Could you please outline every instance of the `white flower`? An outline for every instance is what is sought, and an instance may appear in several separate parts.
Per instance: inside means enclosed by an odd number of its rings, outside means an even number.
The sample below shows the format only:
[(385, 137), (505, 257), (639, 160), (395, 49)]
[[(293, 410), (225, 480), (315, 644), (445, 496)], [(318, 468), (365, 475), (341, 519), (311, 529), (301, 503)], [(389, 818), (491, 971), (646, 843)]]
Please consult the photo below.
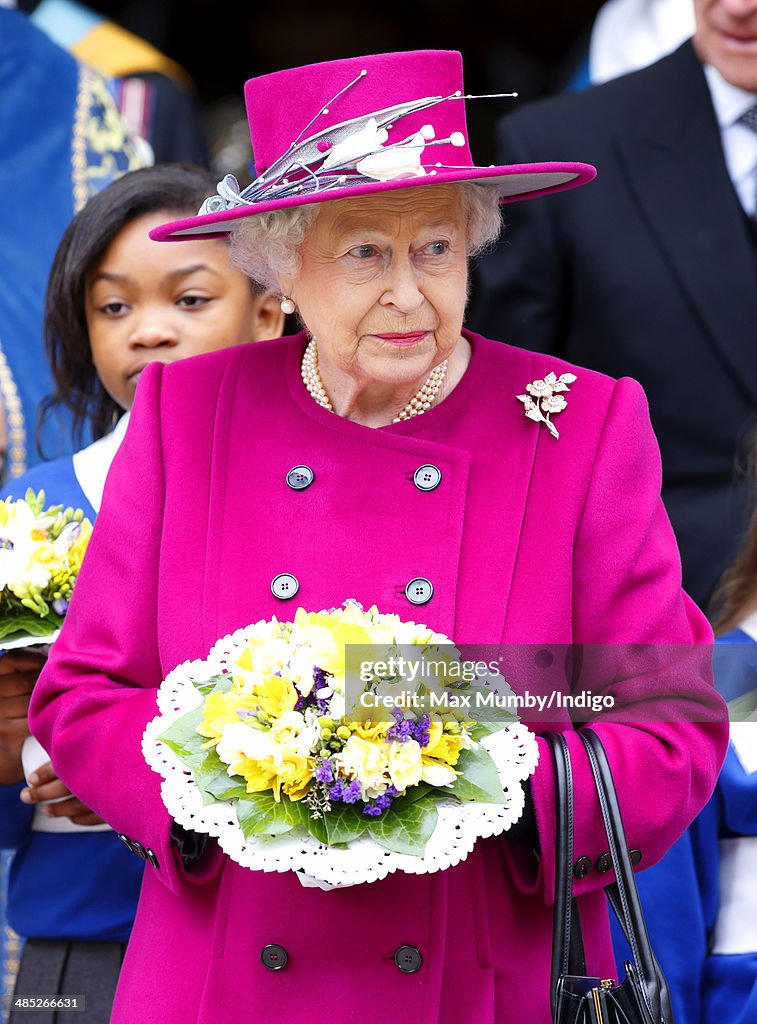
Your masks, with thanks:
[(327, 170), (335, 166), (344, 166), (360, 158), (379, 150), (388, 138), (388, 131), (384, 128), (378, 129), (376, 119), (371, 117), (362, 129), (353, 133), (343, 140), (332, 147), (321, 166), (320, 171)]
[(420, 782), (422, 773), (422, 749), (416, 740), (410, 739), (402, 743), (392, 742), (389, 748), (388, 769), (391, 780), (396, 789), (402, 791)]
[(546, 380), (537, 380), (527, 385), (526, 389), (530, 394), (540, 398), (541, 397), (547, 397), (553, 395), (553, 388)]
[(567, 401), (560, 395), (553, 395), (543, 399), (541, 403), (541, 407), (544, 412), (551, 413), (559, 413), (567, 407)]
[(222, 737), (216, 747), (216, 751), (221, 761), (230, 766), (229, 774), (234, 774), (230, 769), (246, 758), (258, 761), (274, 756), (275, 750), (269, 731), (252, 728), (241, 722), (225, 726)]
[(365, 176), (380, 181), (388, 181), (423, 176), (427, 174), (420, 162), (425, 146), (425, 139), (419, 131), (408, 143), (379, 150), (366, 157), (356, 165), (356, 170)]
[(450, 785), (456, 781), (457, 775), (453, 769), (445, 765), (439, 764), (423, 763), (421, 773), (421, 780), (433, 786), (438, 787)]

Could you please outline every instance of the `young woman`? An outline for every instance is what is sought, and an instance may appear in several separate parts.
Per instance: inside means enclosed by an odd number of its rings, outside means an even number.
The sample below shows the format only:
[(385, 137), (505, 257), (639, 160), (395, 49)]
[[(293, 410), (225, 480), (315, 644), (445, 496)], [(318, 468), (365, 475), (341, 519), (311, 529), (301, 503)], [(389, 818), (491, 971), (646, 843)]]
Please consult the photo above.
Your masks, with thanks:
[[(50, 275), (46, 307), (46, 343), (57, 390), (44, 404), (42, 416), (52, 416), (61, 405), (72, 410), (77, 439), (87, 434), (96, 441), (74, 455), (39, 465), (7, 487), (2, 497), (23, 497), (28, 487), (45, 490), (47, 503), (81, 508), (91, 520), (98, 513), (107, 471), (123, 436), (141, 371), (152, 362), (171, 363), (200, 353), (280, 335), (284, 318), (277, 300), (229, 263), (227, 242), (209, 239), (198, 246), (159, 246), (147, 234), (169, 216), (193, 214), (215, 183), (205, 172), (188, 165), (165, 165), (129, 173), (95, 196), (68, 227), (57, 252)], [(21, 756), (28, 767), (34, 741), (28, 739), (27, 713), (29, 698), (44, 658), (28, 651), (0, 654), (0, 847), (16, 850), (10, 875), (7, 916), (12, 927), (26, 939), (15, 994), (87, 993), (86, 1011), (79, 1023), (107, 1021), (123, 954), (135, 912), (143, 865), (106, 825), (65, 788), (42, 750), (39, 765), (25, 782)], [(56, 1011), (23, 1011), (25, 1024), (52, 1022)]]

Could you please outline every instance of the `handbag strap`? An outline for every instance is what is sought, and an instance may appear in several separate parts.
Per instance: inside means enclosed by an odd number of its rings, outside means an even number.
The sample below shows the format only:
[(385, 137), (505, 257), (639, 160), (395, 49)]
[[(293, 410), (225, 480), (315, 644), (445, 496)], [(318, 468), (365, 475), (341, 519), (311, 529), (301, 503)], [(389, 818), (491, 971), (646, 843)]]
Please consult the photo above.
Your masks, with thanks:
[(578, 734), (586, 750), (596, 787), (616, 881), (606, 889), (606, 894), (620, 924), (630, 948), (635, 969), (651, 1020), (672, 1022), (669, 992), (663, 974), (651, 949), (629, 853), (611, 769), (604, 748), (598, 735), (590, 727), (583, 727)]
[(570, 973), (585, 973), (583, 944), (578, 915), (573, 913), (574, 905), (572, 894), (572, 868), (574, 856), (574, 808), (572, 771), (567, 741), (561, 733), (548, 732), (543, 735), (551, 750), (554, 760), (556, 784), (556, 861), (554, 914), (550, 996), (553, 1019), (556, 1019), (556, 1003), (558, 983), (561, 976)]

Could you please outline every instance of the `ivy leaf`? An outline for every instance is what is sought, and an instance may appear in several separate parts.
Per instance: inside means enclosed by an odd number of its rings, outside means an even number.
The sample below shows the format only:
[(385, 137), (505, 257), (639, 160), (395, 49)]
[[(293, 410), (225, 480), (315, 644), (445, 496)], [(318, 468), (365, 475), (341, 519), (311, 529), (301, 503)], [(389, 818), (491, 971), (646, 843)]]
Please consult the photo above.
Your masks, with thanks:
[(274, 836), (287, 833), (297, 826), (306, 824), (306, 809), (298, 802), (293, 802), (283, 795), (280, 803), (276, 801), (271, 791), (249, 794), (236, 803), (236, 814), (241, 829), (246, 838), (256, 835), (269, 835)]
[(450, 788), (449, 793), (462, 801), (471, 801), (504, 804), (507, 798), (501, 784), (496, 766), (488, 752), (481, 745), (469, 750), (462, 750), (456, 769), (463, 773)]
[(333, 804), (331, 812), (327, 813), (321, 818), (308, 817), (307, 824), (307, 829), (319, 842), (332, 846), (347, 843), (357, 838), (364, 833), (369, 824), (368, 819), (355, 806), (343, 804)]
[(435, 802), (431, 799), (418, 799), (409, 806), (396, 808), (394, 804), (378, 819), (372, 820), (368, 826), (368, 832), (375, 841), (385, 848), (399, 853), (417, 856), (423, 856), (426, 845), (436, 826), (438, 818)]

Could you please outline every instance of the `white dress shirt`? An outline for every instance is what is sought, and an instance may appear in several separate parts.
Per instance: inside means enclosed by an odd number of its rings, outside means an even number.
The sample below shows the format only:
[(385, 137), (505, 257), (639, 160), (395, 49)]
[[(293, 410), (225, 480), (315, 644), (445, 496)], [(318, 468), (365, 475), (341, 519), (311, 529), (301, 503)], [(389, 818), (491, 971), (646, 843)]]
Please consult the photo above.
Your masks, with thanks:
[(742, 205), (746, 212), (752, 216), (757, 215), (757, 133), (745, 125), (736, 122), (748, 110), (757, 104), (757, 95), (728, 83), (714, 66), (706, 65), (704, 69), (720, 130), (726, 166)]

